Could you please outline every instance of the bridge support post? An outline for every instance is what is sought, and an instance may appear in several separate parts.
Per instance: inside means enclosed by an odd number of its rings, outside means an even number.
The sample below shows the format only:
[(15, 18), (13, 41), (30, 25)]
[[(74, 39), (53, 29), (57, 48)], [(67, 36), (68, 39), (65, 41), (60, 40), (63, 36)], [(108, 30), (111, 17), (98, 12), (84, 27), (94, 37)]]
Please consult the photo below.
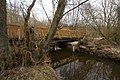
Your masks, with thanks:
[(75, 50), (76, 50), (78, 45), (78, 41), (73, 41), (75, 42), (70, 42), (66, 44), (70, 44), (72, 47), (72, 51), (75, 52)]
[(72, 51), (75, 52), (76, 48), (76, 46), (74, 45), (72, 45)]

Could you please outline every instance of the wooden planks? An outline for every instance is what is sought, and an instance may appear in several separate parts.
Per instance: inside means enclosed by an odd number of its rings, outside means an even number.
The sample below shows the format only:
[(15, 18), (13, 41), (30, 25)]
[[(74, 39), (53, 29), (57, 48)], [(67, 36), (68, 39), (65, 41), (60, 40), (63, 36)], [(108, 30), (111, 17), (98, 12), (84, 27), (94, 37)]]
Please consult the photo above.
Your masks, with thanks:
[[(86, 33), (85, 29), (81, 28), (77, 29), (79, 30), (74, 30), (64, 29), (64, 28), (56, 32), (56, 35), (53, 37), (60, 38), (78, 38), (83, 37)], [(24, 36), (24, 34), (22, 26), (16, 25), (10, 25), (9, 23), (8, 27), (7, 31), (8, 29), (8, 34), (9, 38), (17, 38), (22, 39)], [(35, 36), (36, 38), (45, 37), (48, 32), (48, 28), (44, 27), (35, 27), (34, 30)]]

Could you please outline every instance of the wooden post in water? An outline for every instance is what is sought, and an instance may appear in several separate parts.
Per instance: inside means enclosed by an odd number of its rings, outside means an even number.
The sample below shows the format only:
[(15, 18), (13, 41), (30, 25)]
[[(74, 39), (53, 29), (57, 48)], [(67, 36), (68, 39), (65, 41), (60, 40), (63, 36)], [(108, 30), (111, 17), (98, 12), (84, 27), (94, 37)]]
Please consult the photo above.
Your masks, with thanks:
[(20, 27), (18, 30), (18, 35), (19, 41), (21, 39), (20, 32)]
[(78, 41), (73, 41), (75, 42), (69, 42), (66, 44), (70, 44), (72, 46), (72, 50), (74, 53), (78, 44)]
[(73, 45), (72, 46), (72, 51), (75, 52), (75, 47), (77, 46)]

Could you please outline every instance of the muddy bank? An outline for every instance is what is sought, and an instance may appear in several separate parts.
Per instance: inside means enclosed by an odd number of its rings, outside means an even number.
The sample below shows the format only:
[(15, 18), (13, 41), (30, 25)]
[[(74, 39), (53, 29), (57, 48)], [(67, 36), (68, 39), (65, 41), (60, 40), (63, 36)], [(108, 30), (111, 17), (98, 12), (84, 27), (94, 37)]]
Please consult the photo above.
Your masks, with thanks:
[(81, 53), (89, 54), (92, 55), (104, 58), (106, 58), (114, 60), (120, 61), (120, 50), (116, 48), (111, 47), (109, 46), (105, 47), (98, 45), (84, 45), (86, 46), (80, 45), (77, 51)]
[(4, 72), (0, 75), (0, 79), (3, 80), (56, 80), (56, 76), (54, 71), (51, 67), (46, 64), (44, 65), (39, 66), (27, 67), (20, 67), (10, 70), (8, 70)]

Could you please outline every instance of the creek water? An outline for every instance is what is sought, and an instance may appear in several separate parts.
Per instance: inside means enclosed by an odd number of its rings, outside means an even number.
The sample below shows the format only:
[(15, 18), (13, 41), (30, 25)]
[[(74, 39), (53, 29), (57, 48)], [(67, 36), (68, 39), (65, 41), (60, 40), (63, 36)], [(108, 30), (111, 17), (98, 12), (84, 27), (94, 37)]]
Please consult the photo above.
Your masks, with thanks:
[(61, 49), (63, 50), (51, 51), (51, 53), (52, 67), (53, 67), (57, 75), (58, 79), (59, 80), (120, 80), (120, 63), (118, 62), (107, 59), (100, 58), (95, 56), (87, 55), (83, 53), (75, 52), (74, 53), (70, 50), (72, 49)]

